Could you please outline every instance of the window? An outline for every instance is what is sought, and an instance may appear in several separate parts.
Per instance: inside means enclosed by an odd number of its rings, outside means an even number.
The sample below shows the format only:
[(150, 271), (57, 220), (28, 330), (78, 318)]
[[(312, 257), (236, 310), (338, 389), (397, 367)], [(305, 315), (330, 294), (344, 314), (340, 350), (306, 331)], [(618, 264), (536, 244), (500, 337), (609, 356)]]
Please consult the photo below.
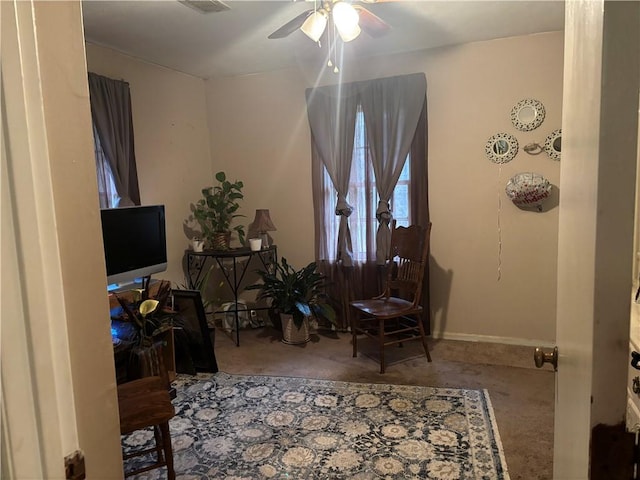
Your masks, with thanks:
[(96, 166), (99, 198), (100, 208), (114, 208), (118, 206), (120, 200), (113, 177), (113, 174), (107, 158), (102, 148), (96, 129), (94, 124), (94, 142)]
[[(349, 189), (347, 200), (353, 208), (353, 212), (349, 219), (354, 261), (359, 262), (375, 259), (375, 245), (367, 245), (367, 238), (374, 238), (378, 227), (378, 222), (375, 215), (379, 199), (377, 192), (373, 167), (368, 157), (368, 147), (366, 139), (366, 130), (363, 111), (359, 108), (356, 117), (355, 137)], [(323, 167), (324, 176), (323, 181), (323, 187), (326, 216), (324, 222), (326, 229), (328, 253), (328, 259), (335, 259), (337, 255), (336, 249), (340, 216), (335, 215), (336, 194), (327, 170)], [(410, 204), (410, 159), (408, 155), (391, 200), (391, 212), (398, 225), (408, 226), (411, 217)]]

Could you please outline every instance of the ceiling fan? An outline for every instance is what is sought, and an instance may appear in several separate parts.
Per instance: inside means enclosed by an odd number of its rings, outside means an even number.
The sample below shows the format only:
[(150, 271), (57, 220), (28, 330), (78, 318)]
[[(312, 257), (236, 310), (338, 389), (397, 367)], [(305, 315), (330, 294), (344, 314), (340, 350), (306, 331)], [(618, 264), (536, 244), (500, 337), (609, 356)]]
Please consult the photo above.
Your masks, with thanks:
[[(362, 30), (372, 37), (380, 37), (389, 31), (390, 25), (364, 7), (349, 1), (335, 0), (324, 0), (316, 2), (321, 6), (303, 12), (268, 36), (269, 39), (284, 38), (299, 29), (315, 42), (319, 42), (328, 25), (334, 25), (343, 42), (348, 42), (358, 37)], [(374, 0), (362, 0), (368, 3), (376, 2)]]

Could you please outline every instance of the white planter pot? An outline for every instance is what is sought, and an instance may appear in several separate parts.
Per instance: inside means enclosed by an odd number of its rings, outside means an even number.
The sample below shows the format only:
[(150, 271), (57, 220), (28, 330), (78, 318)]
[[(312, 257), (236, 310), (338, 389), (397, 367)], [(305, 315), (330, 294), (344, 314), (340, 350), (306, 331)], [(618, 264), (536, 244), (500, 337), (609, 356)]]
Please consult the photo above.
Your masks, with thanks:
[(300, 328), (297, 328), (293, 320), (292, 314), (280, 314), (283, 335), (282, 342), (284, 343), (293, 345), (304, 344), (310, 341), (310, 332), (308, 318), (306, 318)]

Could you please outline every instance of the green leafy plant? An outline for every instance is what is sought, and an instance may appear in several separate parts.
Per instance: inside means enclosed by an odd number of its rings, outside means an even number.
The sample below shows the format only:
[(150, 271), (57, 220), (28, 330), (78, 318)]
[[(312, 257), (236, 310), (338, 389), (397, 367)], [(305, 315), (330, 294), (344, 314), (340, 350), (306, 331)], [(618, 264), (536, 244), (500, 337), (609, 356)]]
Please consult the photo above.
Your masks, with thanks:
[(154, 298), (149, 298), (148, 288), (142, 292), (140, 301), (135, 302), (132, 304), (126, 299), (116, 295), (116, 299), (122, 307), (125, 318), (136, 327), (136, 343), (141, 346), (150, 346), (153, 342), (152, 337), (160, 331), (171, 326), (173, 319), (173, 312), (167, 309), (166, 306), (171, 289), (171, 283), (163, 281), (160, 285)]
[(291, 314), (296, 328), (300, 328), (307, 317), (314, 317), (328, 321), (335, 325), (336, 314), (334, 309), (328, 302), (328, 296), (324, 293), (325, 277), (318, 272), (316, 263), (312, 262), (302, 269), (297, 270), (287, 262), (286, 258), (282, 257), (281, 262), (274, 265), (274, 272), (260, 270), (256, 271), (263, 283), (248, 286), (247, 289), (259, 289), (257, 299), (270, 299), (272, 308), (276, 309), (279, 313)]
[(240, 243), (244, 243), (245, 232), (242, 224), (231, 228), (231, 224), (235, 218), (244, 216), (237, 213), (240, 205), (238, 201), (244, 198), (242, 191), (244, 185), (242, 181), (230, 182), (223, 171), (214, 175), (219, 184), (202, 189), (202, 198), (194, 205), (193, 215), (200, 226), (203, 237), (211, 244), (215, 245), (214, 237), (219, 234), (235, 231), (238, 235)]

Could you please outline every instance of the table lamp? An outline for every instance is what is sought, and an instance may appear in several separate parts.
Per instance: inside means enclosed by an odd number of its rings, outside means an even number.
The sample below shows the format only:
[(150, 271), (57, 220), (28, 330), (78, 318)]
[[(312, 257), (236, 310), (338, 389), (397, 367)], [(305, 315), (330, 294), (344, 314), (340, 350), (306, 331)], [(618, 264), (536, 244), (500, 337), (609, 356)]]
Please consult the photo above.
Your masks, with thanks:
[(253, 229), (260, 234), (259, 235), (262, 240), (262, 248), (266, 248), (270, 246), (269, 243), (269, 237), (267, 232), (277, 230), (272, 221), (270, 217), (269, 209), (257, 209), (255, 215), (253, 223)]

